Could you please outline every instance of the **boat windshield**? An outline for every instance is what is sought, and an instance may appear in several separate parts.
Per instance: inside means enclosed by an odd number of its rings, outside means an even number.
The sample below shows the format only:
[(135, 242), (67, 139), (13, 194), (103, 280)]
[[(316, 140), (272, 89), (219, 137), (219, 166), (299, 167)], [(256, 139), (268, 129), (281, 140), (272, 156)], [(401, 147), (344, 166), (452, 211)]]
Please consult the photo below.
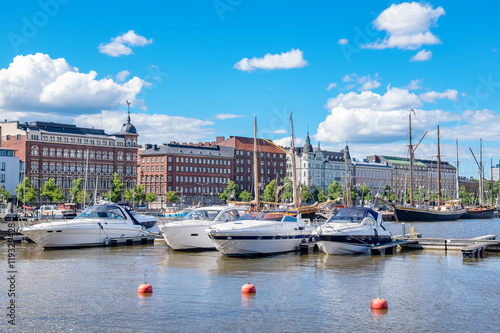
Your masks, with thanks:
[(346, 208), (338, 211), (337, 214), (330, 218), (331, 219), (327, 222), (334, 222), (338, 221), (347, 222), (358, 223), (362, 221), (365, 217), (370, 217), (376, 220), (376, 218), (369, 210), (357, 208)]
[(91, 206), (87, 208), (75, 218), (78, 219), (91, 218), (98, 219), (126, 219), (126, 218), (120, 208), (116, 206), (98, 205), (94, 205), (96, 206)]
[(209, 209), (199, 209), (201, 210), (196, 209), (198, 210), (193, 210), (186, 214), (182, 219), (183, 220), (214, 220), (221, 210)]
[(257, 220), (274, 221), (293, 222), (297, 222), (296, 217), (288, 215), (285, 211), (269, 211), (271, 212), (251, 213), (246, 214), (240, 219), (243, 220)]

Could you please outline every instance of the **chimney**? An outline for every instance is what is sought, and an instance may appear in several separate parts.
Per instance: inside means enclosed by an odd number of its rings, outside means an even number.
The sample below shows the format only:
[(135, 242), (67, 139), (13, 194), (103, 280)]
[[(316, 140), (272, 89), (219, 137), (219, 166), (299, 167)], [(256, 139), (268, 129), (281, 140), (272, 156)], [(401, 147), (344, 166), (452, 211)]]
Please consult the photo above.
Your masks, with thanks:
[(218, 136), (220, 137), (216, 137), (216, 139), (215, 143), (217, 144), (225, 140), (225, 137), (223, 136)]

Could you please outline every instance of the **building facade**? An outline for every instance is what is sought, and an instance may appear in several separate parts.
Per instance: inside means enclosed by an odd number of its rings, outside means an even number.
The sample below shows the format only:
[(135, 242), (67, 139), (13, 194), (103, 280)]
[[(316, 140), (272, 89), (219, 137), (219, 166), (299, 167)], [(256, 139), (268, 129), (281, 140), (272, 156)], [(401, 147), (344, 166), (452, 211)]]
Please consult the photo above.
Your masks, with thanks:
[[(20, 178), (22, 171), (21, 165), (19, 157), (15, 156), (15, 150), (6, 148), (0, 147), (0, 188), (8, 191), (11, 197), (15, 198), (18, 196), (15, 192), (17, 186), (20, 182)], [(3, 202), (3, 198), (0, 198), (0, 204), (2, 200)]]
[(372, 197), (374, 197), (378, 194), (382, 193), (386, 185), (392, 186), (392, 169), (387, 162), (370, 162), (366, 159), (360, 161), (354, 158), (352, 162), (353, 166), (353, 173), (354, 185), (358, 188), (362, 186), (367, 186), (370, 190)]
[[(50, 122), (35, 121), (30, 123), (8, 122), (0, 123), (0, 146), (16, 150), (16, 155), (25, 165), (25, 174), (37, 190), (41, 189), (49, 179), (54, 179), (56, 184), (62, 189), (65, 196), (69, 201), (69, 191), (76, 179), (83, 178), (85, 187), (89, 193), (100, 195), (108, 191), (111, 186), (114, 173), (118, 173), (127, 190), (136, 186), (137, 178), (137, 156), (138, 148), (137, 141), (138, 135), (135, 127), (131, 124), (130, 115), (119, 133), (107, 134), (101, 129), (78, 127), (74, 125)], [(43, 203), (44, 199), (40, 197), (38, 203)]]
[[(222, 147), (228, 147), (234, 149), (234, 176), (232, 180), (238, 185), (240, 192), (245, 190), (250, 193), (255, 194), (254, 186), (255, 182), (254, 155), (254, 138), (247, 137), (231, 136), (230, 138), (218, 137), (216, 139), (215, 144)], [(257, 168), (259, 189), (260, 193), (268, 183), (275, 179), (278, 184), (281, 184), (283, 179), (286, 175), (287, 166), (286, 165), (287, 155), (285, 151), (262, 139), (257, 139), (256, 149), (257, 153)]]
[(161, 204), (161, 206), (167, 202), (166, 193), (172, 191), (179, 197), (181, 203), (191, 205), (220, 203), (219, 196), (226, 188), (229, 181), (233, 179), (234, 171), (234, 148), (208, 144), (181, 144), (172, 142), (168, 144), (159, 145), (146, 144), (145, 149), (140, 152), (140, 166), (138, 183), (143, 186), (146, 193), (155, 193), (157, 197), (156, 205)]

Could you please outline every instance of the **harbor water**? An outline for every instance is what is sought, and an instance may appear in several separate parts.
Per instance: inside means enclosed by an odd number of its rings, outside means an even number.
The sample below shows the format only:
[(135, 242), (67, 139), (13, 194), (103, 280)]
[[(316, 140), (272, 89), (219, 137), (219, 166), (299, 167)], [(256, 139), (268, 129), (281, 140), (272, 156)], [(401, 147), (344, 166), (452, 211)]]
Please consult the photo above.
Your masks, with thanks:
[[(258, 258), (228, 258), (215, 251), (201, 252), (176, 252), (168, 249), (164, 242), (146, 245), (76, 249), (46, 250), (32, 243), (17, 243), (15, 249), (15, 273), (9, 273), (7, 241), (0, 242), (2, 264), (0, 289), (2, 309), (0, 331), (39, 332), (336, 332), (491, 332), (499, 329), (498, 311), (500, 307), (500, 255), (489, 252), (486, 258), (464, 260), (460, 251), (428, 250), (399, 251), (393, 255), (378, 256), (372, 255), (337, 256), (311, 252), (307, 254), (291, 253)], [(423, 237), (468, 238), (491, 234), (500, 235), (500, 219), (486, 220), (462, 220), (451, 222), (406, 224), (407, 231), (412, 224)], [(388, 311), (371, 310), (370, 303), (380, 295), (389, 303)], [(138, 296), (137, 287), (146, 280), (154, 288), (150, 297)], [(256, 286), (256, 295), (241, 295), (241, 286), (249, 282)], [(402, 225), (390, 222), (384, 224), (394, 234), (401, 234)], [(8, 315), (11, 300), (15, 301), (14, 326)], [(16, 295), (7, 295), (13, 286)]]

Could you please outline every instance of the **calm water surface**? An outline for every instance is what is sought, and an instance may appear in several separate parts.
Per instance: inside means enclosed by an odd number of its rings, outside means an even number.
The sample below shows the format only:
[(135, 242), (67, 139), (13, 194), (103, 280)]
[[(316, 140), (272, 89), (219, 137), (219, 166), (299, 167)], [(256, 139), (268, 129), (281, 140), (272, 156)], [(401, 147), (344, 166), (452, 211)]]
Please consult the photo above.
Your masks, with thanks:
[[(216, 252), (185, 253), (170, 251), (163, 242), (147, 245), (112, 248), (97, 248), (62, 250), (45, 250), (34, 244), (16, 244), (16, 330), (7, 324), (8, 286), (7, 247), (5, 241), (0, 241), (2, 264), (0, 290), (2, 307), (0, 331), (45, 332), (89, 331), (98, 332), (170, 332), (187, 331), (220, 332), (224, 331), (249, 332), (403, 332), (496, 332), (500, 324), (498, 313), (500, 309), (500, 255), (490, 253), (486, 258), (464, 261), (459, 251), (415, 250), (384, 256), (330, 256), (318, 253), (303, 254), (293, 253), (253, 259), (227, 258)], [(425, 237), (469, 238), (488, 234), (500, 234), (500, 219), (434, 223), (411, 223)], [(379, 285), (380, 296), (388, 301), (389, 309), (386, 313), (374, 313), (370, 308), (371, 301), (378, 296)], [(137, 287), (144, 282), (144, 270), (154, 291), (151, 297), (138, 298)], [(241, 286), (249, 282), (257, 286), (256, 296), (241, 296)], [(401, 224), (385, 223), (394, 234), (401, 234)]]

